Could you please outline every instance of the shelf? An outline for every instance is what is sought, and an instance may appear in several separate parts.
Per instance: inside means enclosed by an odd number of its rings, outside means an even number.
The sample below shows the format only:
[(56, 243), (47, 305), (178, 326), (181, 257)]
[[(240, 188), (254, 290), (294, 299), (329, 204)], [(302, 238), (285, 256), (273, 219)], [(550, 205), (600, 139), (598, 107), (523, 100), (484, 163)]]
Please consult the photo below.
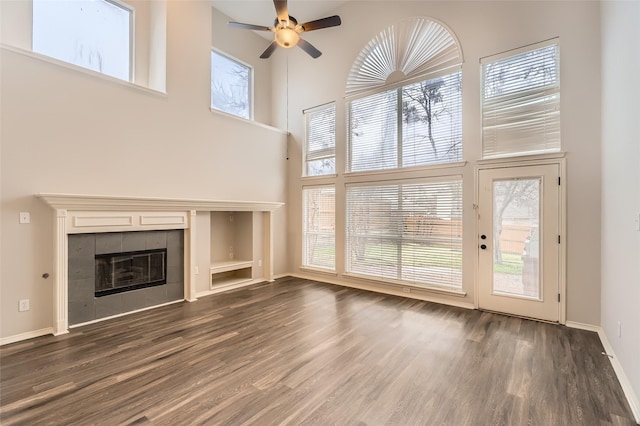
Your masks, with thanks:
[(213, 262), (210, 267), (210, 273), (215, 274), (249, 268), (253, 267), (253, 261), (249, 260), (232, 260), (226, 261)]
[(242, 283), (252, 281), (252, 271), (253, 261), (249, 260), (231, 260), (227, 261), (213, 262), (210, 267), (210, 289), (233, 286)]

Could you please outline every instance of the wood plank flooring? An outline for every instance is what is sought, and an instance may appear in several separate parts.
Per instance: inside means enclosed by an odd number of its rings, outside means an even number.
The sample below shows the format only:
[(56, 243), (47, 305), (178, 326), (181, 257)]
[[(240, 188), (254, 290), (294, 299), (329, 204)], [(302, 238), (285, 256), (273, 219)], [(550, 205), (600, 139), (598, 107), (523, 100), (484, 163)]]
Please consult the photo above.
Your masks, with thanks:
[(631, 413), (612, 368), (595, 333), (499, 315), (378, 294), (292, 278), (283, 279), (201, 299), (193, 303), (181, 303), (77, 328), (60, 337), (47, 336), (0, 347), (1, 425), (117, 425), (121, 424), (188, 425), (286, 425), (634, 425)]

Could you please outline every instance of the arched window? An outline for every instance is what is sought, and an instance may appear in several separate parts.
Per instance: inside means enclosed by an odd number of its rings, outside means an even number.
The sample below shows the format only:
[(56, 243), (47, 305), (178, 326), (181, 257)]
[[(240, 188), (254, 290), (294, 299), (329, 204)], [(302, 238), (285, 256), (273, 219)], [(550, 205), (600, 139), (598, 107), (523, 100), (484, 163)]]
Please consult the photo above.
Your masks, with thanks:
[(356, 58), (348, 77), (346, 91), (348, 118), (348, 139), (347, 172), (402, 168), (462, 161), (462, 103), (461, 74), (462, 54), (460, 46), (454, 35), (442, 24), (427, 18), (411, 18), (399, 21), (382, 31), (369, 42)]
[[(456, 38), (444, 25), (428, 18), (412, 18), (403, 20), (388, 27), (371, 40), (358, 55), (348, 77), (346, 91), (347, 127), (348, 131), (345, 185), (346, 253), (345, 274), (394, 284), (459, 292), (462, 288), (462, 178), (459, 172), (448, 176), (427, 170), (430, 165), (462, 161), (462, 100), (461, 75), (462, 53)], [(409, 168), (419, 168), (425, 175), (408, 177), (403, 172)], [(385, 172), (353, 176), (357, 172), (381, 171)]]

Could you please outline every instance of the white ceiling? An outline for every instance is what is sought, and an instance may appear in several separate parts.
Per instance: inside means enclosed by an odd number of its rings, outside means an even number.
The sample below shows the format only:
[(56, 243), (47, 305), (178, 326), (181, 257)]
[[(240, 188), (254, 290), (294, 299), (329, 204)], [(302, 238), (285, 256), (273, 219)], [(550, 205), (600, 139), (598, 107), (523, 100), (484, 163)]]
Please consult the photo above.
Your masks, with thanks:
[[(276, 16), (275, 8), (272, 0), (212, 0), (213, 6), (221, 12), (230, 17), (232, 21), (272, 27)], [(334, 10), (346, 3), (353, 0), (288, 0), (289, 15), (295, 17), (299, 23), (307, 22), (336, 14)], [(268, 33), (262, 33), (261, 35), (271, 38), (273, 37)]]

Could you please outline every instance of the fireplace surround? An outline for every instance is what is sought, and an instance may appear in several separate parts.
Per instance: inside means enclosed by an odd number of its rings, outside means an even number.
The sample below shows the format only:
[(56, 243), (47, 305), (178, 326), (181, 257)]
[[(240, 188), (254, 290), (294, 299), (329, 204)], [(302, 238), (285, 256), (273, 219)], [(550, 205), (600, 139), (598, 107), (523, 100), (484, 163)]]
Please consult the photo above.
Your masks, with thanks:
[(57, 335), (67, 333), (69, 326), (69, 258), (68, 235), (79, 234), (171, 230), (175, 229), (183, 230), (184, 256), (182, 298), (187, 301), (197, 301), (196, 290), (197, 265), (196, 226), (196, 212), (248, 212), (261, 213), (263, 218), (262, 259), (263, 268), (261, 278), (267, 281), (273, 281), (273, 218), (275, 210), (284, 205), (280, 202), (228, 201), (200, 199), (181, 199), (128, 196), (96, 195), (43, 193), (36, 196), (53, 209), (53, 275), (53, 319), (52, 334)]
[[(184, 299), (184, 230), (156, 230), (149, 231), (74, 234), (68, 235), (68, 322), (72, 326)], [(153, 263), (158, 264), (158, 270), (153, 275)]]

